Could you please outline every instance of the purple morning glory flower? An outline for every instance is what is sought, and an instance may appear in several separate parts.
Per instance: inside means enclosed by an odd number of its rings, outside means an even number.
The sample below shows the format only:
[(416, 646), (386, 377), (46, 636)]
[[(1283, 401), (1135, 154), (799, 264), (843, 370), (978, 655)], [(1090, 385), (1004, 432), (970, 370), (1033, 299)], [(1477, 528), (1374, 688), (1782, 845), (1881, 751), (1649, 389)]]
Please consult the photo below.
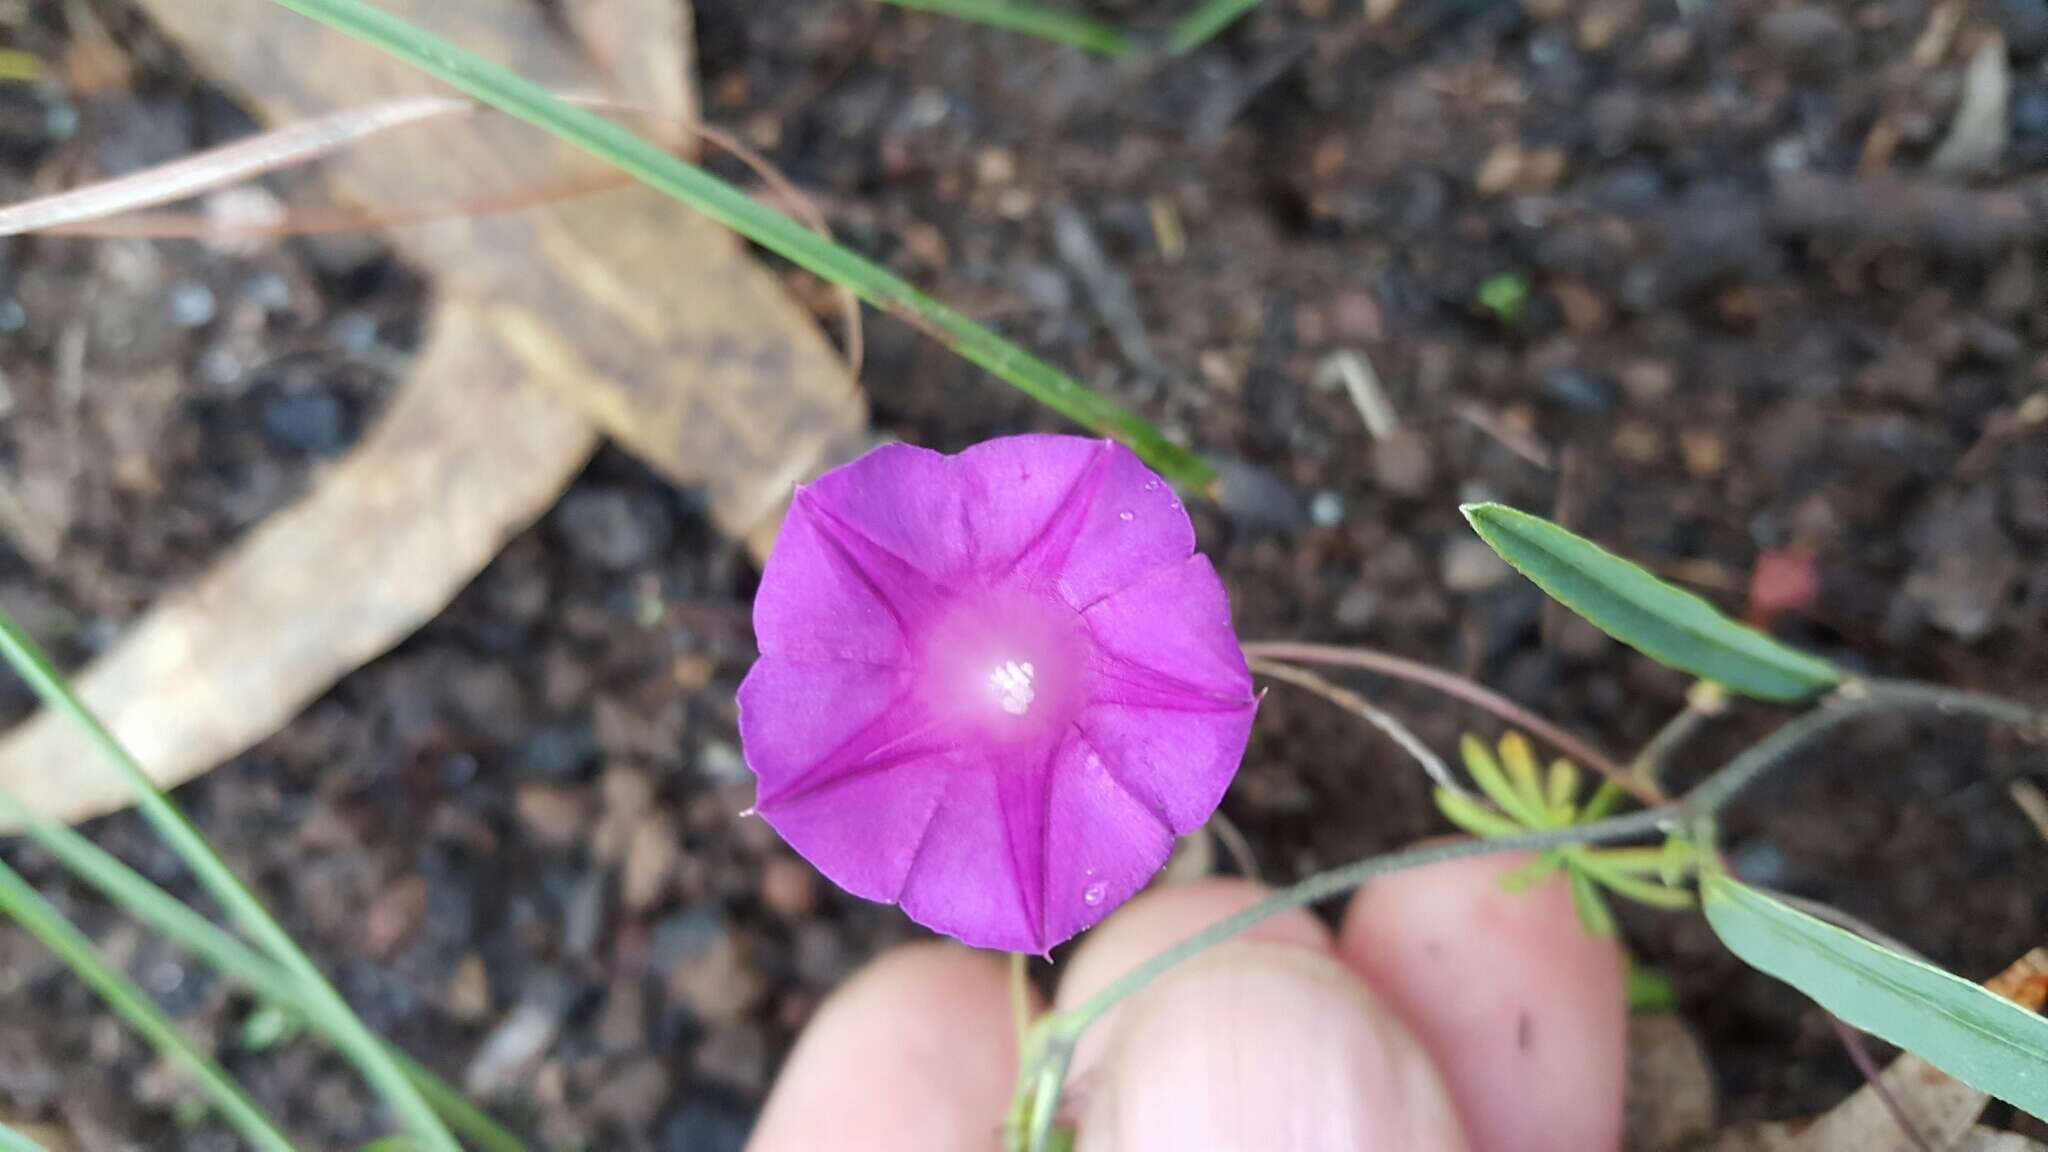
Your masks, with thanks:
[(1163, 867), (1175, 836), (1197, 828), (1216, 807), (1241, 759), (1257, 704), (1221, 583), (1206, 558), (1194, 553), (1193, 526), (1171, 489), (1125, 448), (1107, 441), (1037, 435), (990, 440), (953, 457), (906, 445), (886, 445), (798, 490), (756, 597), (753, 619), (762, 656), (739, 689), (741, 742), (760, 789), (756, 811), (830, 879), (861, 898), (898, 903), (914, 920), (973, 946), (1040, 953), (1102, 919)]

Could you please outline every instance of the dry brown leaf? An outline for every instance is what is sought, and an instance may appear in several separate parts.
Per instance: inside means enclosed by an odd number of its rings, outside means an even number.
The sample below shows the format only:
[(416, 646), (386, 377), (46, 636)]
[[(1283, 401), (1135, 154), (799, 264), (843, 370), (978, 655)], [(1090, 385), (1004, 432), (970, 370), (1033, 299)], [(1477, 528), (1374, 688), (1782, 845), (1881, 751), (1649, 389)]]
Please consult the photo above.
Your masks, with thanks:
[[(554, 392), (533, 387), (516, 355), (490, 327), (488, 309), (451, 301), (439, 307), (428, 345), (407, 384), (363, 442), (299, 502), (264, 521), (202, 578), (156, 605), (115, 648), (78, 677), (74, 686), (157, 779), (168, 786), (196, 776), (274, 732), (343, 675), (385, 651), (434, 615), (497, 554), (507, 540), (548, 509), (595, 448), (598, 436), (588, 420)], [(46, 814), (71, 821), (125, 805), (126, 787), (68, 721), (44, 711), (0, 740), (0, 787)]]
[[(676, 483), (703, 487), (713, 520), (764, 555), (792, 483), (858, 450), (865, 440), (866, 406), (815, 324), (729, 232), (660, 196), (637, 188), (520, 214), (407, 230), (398, 242), (434, 275), (443, 300), (430, 346), (380, 425), (309, 497), (257, 528), (202, 579), (156, 606), (117, 647), (78, 676), (77, 688), (158, 781), (170, 786), (200, 774), (274, 732), (333, 683), (431, 618), (516, 533), (546, 509), (607, 431)], [(179, 0), (145, 0), (145, 5), (223, 83), (241, 85), (265, 116), (290, 120), (368, 101), (439, 95), (436, 85), (401, 65), (263, 0), (232, 0), (196, 7)], [(345, 192), (435, 201), (475, 187), (527, 186), (571, 166), (572, 155), (513, 122), (478, 121), (337, 158), (331, 166)], [(51, 816), (74, 821), (120, 807), (125, 792), (63, 721), (40, 714), (0, 740), (0, 785)], [(411, 0), (388, 6), (559, 89), (594, 88), (599, 80), (577, 47), (561, 42), (534, 9), (508, 8), (497, 0)], [(636, 95), (662, 97), (659, 77), (627, 82)]]
[[(492, 303), (494, 324), (534, 374), (566, 394), (610, 435), (676, 484), (703, 488), (713, 521), (762, 550), (792, 483), (859, 450), (865, 441), (866, 409), (843, 365), (812, 319), (726, 229), (659, 194), (636, 186), (534, 211), (404, 230), (394, 242), (433, 272), (440, 288)], [(246, 95), (267, 120), (293, 121), (363, 102), (443, 94), (441, 86), (405, 65), (262, 0), (144, 0), (143, 7), (186, 47), (201, 70)], [(328, 166), (341, 191), (368, 200), (445, 204), (484, 189), (536, 186), (594, 163), (523, 124), (490, 117), (415, 131), (336, 157)], [(558, 92), (592, 91), (604, 87), (586, 53), (547, 28), (538, 8), (509, 7), (500, 0), (408, 0), (389, 8)]]

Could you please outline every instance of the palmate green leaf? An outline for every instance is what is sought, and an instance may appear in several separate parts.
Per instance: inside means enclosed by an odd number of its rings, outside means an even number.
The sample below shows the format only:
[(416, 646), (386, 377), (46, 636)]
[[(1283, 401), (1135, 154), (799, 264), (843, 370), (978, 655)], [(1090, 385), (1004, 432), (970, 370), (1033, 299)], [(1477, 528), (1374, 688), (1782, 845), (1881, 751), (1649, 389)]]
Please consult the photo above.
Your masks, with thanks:
[(1704, 911), (1717, 936), (1744, 962), (1793, 986), (1848, 1024), (1916, 1054), (1960, 1080), (2039, 1117), (2048, 1117), (2048, 1019), (2026, 1010), (1976, 984), (1883, 947), (1799, 911), (1720, 872), (1703, 875)]
[(1746, 696), (1789, 704), (1807, 700), (1841, 683), (1845, 675), (1828, 662), (1795, 650), (1727, 618), (1703, 599), (1665, 583), (1641, 568), (1543, 519), (1503, 505), (1486, 503), (1463, 506), (1462, 511), (1482, 539), (1510, 564), (1555, 599), (1614, 638), (1663, 664), (1689, 673)]

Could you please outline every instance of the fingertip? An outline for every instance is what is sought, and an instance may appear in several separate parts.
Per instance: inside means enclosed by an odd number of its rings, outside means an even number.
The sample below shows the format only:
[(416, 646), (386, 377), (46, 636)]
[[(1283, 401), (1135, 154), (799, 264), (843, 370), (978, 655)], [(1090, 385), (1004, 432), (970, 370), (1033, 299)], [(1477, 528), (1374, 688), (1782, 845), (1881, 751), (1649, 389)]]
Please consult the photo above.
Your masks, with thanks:
[(1109, 1026), (1109, 1039), (1097, 1063), (1074, 1081), (1082, 1145), (1094, 1152), (1213, 1152), (1253, 1148), (1266, 1152), (1459, 1152), (1466, 1146), (1447, 1093), (1420, 1044), (1329, 951), (1255, 939), (1231, 942), (1188, 962), (1133, 999)]
[(870, 964), (825, 1002), (797, 1045), (763, 1110), (749, 1152), (807, 1152), (824, 1147), (852, 1152), (894, 1152), (906, 1148), (995, 1148), (1016, 1073), (1016, 1048), (1005, 968), (998, 957), (943, 944), (920, 944), (896, 949)]
[(1555, 876), (1524, 892), (1507, 892), (1500, 881), (1531, 858), (1506, 854), (1441, 864), (1376, 881), (1354, 895), (1339, 936), (1338, 953), (1392, 1006), (1435, 1059), (1477, 1152), (1607, 1152), (1620, 1146), (1625, 1065), (1626, 1008), (1621, 953), (1613, 941), (1588, 935), (1577, 917), (1566, 883)]

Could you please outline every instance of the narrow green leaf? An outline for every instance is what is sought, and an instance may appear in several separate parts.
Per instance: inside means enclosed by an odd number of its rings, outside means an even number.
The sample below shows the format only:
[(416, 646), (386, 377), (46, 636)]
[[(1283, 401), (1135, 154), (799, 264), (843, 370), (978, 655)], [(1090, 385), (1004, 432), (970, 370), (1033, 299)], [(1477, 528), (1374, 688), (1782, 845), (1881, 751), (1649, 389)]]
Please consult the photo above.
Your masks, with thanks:
[(1622, 897), (1648, 906), (1670, 910), (1681, 910), (1693, 908), (1696, 902), (1691, 893), (1682, 889), (1670, 888), (1640, 879), (1623, 870), (1607, 868), (1595, 853), (1587, 852), (1575, 856), (1575, 863), (1602, 886)]
[(1669, 1012), (1677, 1007), (1677, 991), (1670, 978), (1660, 971), (1630, 960), (1626, 972), (1626, 998), (1630, 1011), (1640, 1013)]
[(956, 19), (1011, 31), (1107, 56), (1118, 57), (1129, 55), (1133, 49), (1132, 39), (1119, 26), (1084, 15), (1017, 0), (884, 0), (899, 7), (930, 12)]
[(1563, 826), (1549, 808), (1542, 774), (1533, 749), (1527, 740), (1517, 732), (1510, 731), (1502, 736), (1498, 742), (1499, 758), (1525, 810), (1535, 816), (1535, 825), (1546, 827)]
[(1544, 823), (1541, 807), (1531, 807), (1503, 771), (1491, 748), (1476, 736), (1468, 734), (1461, 739), (1461, 758), (1468, 773), (1485, 796), (1517, 823), (1531, 828), (1542, 827)]
[(2048, 1019), (2026, 1010), (1972, 982), (1883, 947), (1799, 911), (1720, 872), (1703, 875), (1706, 917), (1719, 938), (1744, 962), (1795, 987), (1848, 1024), (1915, 1053), (1960, 1080), (2039, 1117), (2048, 1117)]
[(1486, 807), (1467, 794), (1440, 788), (1435, 790), (1434, 797), (1438, 807), (1448, 820), (1469, 834), (1482, 839), (1496, 839), (1520, 834), (1527, 830), (1508, 818)]
[(1157, 429), (1022, 348), (918, 290), (898, 276), (856, 252), (822, 238), (797, 221), (762, 204), (738, 188), (602, 115), (565, 103), (544, 88), (362, 0), (274, 0), (279, 4), (376, 48), (448, 84), (472, 98), (563, 140), (831, 283), (848, 288), (866, 302), (895, 316), (1079, 425), (1124, 443), (1168, 480), (1206, 494), (1216, 478), (1213, 469), (1193, 453), (1165, 439)]
[(293, 1152), (293, 1145), (277, 1126), (223, 1069), (188, 1040), (132, 980), (102, 958), (87, 938), (9, 866), (0, 861), (0, 914), (14, 921), (46, 947), (163, 1056), (190, 1076), (230, 1127), (260, 1152)]
[(1616, 556), (1550, 522), (1501, 504), (1466, 504), (1462, 510), (1479, 536), (1510, 564), (1554, 598), (1610, 635), (1658, 662), (1720, 684), (1731, 691), (1761, 699), (1791, 703), (1806, 700), (1842, 682), (1843, 674), (1829, 663), (1796, 650), (1727, 618), (1703, 599), (1665, 583), (1636, 564)]
[(1616, 926), (1611, 913), (1592, 880), (1583, 870), (1569, 867), (1566, 872), (1574, 905), (1586, 931), (1596, 937), (1613, 937), (1616, 933)]
[(72, 690), (66, 678), (9, 615), (0, 610), (0, 655), (48, 708), (75, 724), (129, 787), (141, 816), (225, 911), (232, 921), (278, 964), (289, 980), (305, 994), (305, 1010), (414, 1134), (427, 1152), (461, 1152), (461, 1146), (379, 1039), (365, 1025), (306, 954), (211, 847), (199, 830), (158, 786), (129, 751)]
[(23, 1132), (0, 1122), (0, 1152), (46, 1152), (42, 1145)]
[(1502, 889), (1512, 894), (1519, 894), (1527, 891), (1556, 873), (1565, 865), (1565, 856), (1561, 851), (1544, 852), (1499, 880)]

